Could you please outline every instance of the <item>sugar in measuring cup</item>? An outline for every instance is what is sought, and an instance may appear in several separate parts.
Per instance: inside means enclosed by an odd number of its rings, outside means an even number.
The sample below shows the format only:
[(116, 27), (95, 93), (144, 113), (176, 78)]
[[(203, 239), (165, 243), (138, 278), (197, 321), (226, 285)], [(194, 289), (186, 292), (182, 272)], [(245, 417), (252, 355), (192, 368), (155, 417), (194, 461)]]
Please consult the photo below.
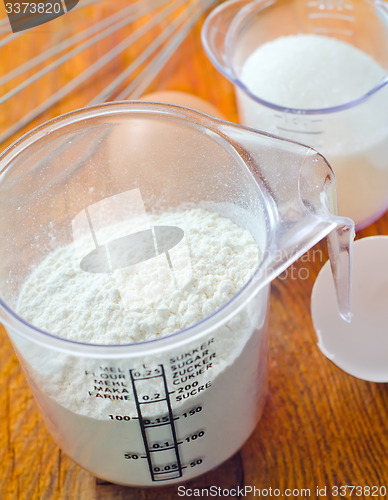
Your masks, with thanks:
[[(349, 245), (353, 237), (353, 221), (331, 214), (336, 210), (334, 175), (324, 158), (310, 148), (178, 107), (144, 102), (124, 102), (83, 109), (52, 120), (28, 133), (0, 156), (0, 221), (2, 238), (0, 245), (0, 314), (46, 423), (57, 443), (74, 460), (94, 474), (109, 481), (136, 486), (167, 485), (191, 479), (219, 465), (237, 451), (253, 431), (261, 413), (266, 395), (267, 361), (267, 308), (270, 281), (319, 240), (327, 235), (342, 316), (348, 315)], [(233, 259), (240, 254), (254, 263), (246, 278), (224, 303), (217, 303), (219, 295), (224, 296), (239, 276), (223, 276), (219, 283), (213, 265), (226, 258), (226, 271), (233, 269)], [(217, 286), (210, 304), (207, 292), (214, 282)], [(208, 269), (206, 281), (200, 282), (201, 271)], [(191, 313), (203, 305), (202, 317)], [(213, 258), (209, 253), (212, 245), (218, 250)]]
[(333, 167), (337, 180), (339, 213), (354, 220), (359, 228), (373, 221), (386, 209), (388, 201), (388, 53), (388, 8), (386, 2), (377, 0), (341, 0), (337, 1), (277, 0), (270, 2), (262, 0), (229, 0), (214, 10), (205, 22), (202, 34), (203, 44), (212, 62), (235, 86), (240, 123), (310, 145), (322, 153)]

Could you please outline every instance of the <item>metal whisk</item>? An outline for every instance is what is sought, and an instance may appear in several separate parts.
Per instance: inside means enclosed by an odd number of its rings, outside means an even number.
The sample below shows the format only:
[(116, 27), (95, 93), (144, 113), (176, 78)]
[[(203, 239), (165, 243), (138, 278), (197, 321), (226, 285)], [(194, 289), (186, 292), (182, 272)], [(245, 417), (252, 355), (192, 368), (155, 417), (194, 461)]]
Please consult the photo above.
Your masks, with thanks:
[[(77, 102), (76, 107), (92, 104), (102, 103), (109, 100), (135, 99), (140, 97), (162, 70), (198, 20), (218, 0), (138, 0), (128, 5), (128, 0), (112, 14), (75, 33), (69, 33), (69, 28), (75, 15), (81, 18), (84, 11), (88, 11), (93, 14), (93, 8), (101, 7), (101, 0), (81, 0), (78, 7), (61, 18), (55, 20), (48, 24), (60, 23), (58, 32), (54, 32), (53, 41), (44, 50), (6, 72), (0, 67), (0, 128), (2, 120), (4, 130), (0, 137), (0, 143), (7, 140), (55, 105), (59, 104), (87, 85), (92, 85), (96, 95), (90, 102)], [(0, 53), (18, 44), (23, 50), (23, 43), (27, 44), (32, 36), (41, 35), (40, 31), (29, 30), (0, 37)], [(87, 65), (72, 79), (63, 79), (63, 85), (53, 91), (46, 81), (55, 81), (59, 71), (66, 71), (66, 65), (76, 65), (83, 57)], [(106, 84), (106, 75), (110, 66), (119, 56), (128, 58), (127, 66), (118, 72), (112, 71), (114, 77)], [(43, 101), (34, 106), (29, 105), (34, 100), (34, 90), (41, 85), (49, 86), (49, 91)], [(9, 119), (15, 105), (22, 108), (23, 116)], [(0, 35), (6, 31), (6, 23), (4, 19), (0, 23)], [(5, 122), (12, 123), (4, 127)], [(94, 58), (89, 54), (94, 51)], [(101, 87), (101, 80), (105, 81)], [(118, 43), (111, 42), (117, 39)], [(110, 44), (106, 50), (106, 44)]]

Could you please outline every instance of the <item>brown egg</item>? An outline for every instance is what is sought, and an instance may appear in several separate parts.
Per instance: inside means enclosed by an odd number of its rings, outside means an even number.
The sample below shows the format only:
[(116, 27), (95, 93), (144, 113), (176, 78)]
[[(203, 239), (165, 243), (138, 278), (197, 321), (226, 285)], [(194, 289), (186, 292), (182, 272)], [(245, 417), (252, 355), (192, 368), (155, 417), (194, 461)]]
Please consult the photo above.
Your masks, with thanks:
[[(117, 193), (139, 188), (147, 208), (151, 205), (156, 209), (180, 204), (188, 200), (196, 198), (196, 193), (202, 180), (201, 169), (204, 162), (207, 168), (213, 164), (221, 154), (219, 145), (197, 128), (191, 128), (188, 122), (169, 119), (165, 116), (155, 116), (146, 114), (136, 116), (126, 121), (119, 117), (114, 119), (115, 124), (107, 141), (107, 149), (104, 156), (105, 166), (104, 170), (107, 184), (110, 190)], [(180, 92), (166, 91), (146, 95), (142, 99), (155, 102), (182, 105), (222, 118), (218, 110), (198, 97)], [(205, 185), (200, 190), (206, 190)], [(200, 181), (194, 182), (195, 177)]]
[(195, 95), (179, 91), (165, 90), (167, 91), (158, 91), (153, 93), (147, 94), (140, 98), (140, 100), (157, 102), (176, 105), (190, 108), (213, 116), (222, 119), (226, 119), (216, 107)]

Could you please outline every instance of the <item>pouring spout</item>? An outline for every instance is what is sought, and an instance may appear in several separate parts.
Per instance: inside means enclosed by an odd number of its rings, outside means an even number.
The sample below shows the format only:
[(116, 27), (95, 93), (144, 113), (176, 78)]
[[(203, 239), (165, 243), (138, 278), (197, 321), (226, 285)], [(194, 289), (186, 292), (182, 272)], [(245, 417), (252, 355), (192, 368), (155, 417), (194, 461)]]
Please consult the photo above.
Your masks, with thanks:
[[(355, 224), (352, 219), (338, 216), (337, 190), (335, 177), (333, 172), (332, 177), (322, 193), (322, 217), (328, 220), (332, 219), (335, 226), (327, 236), (327, 241), (330, 263), (336, 294), (338, 309), (340, 315), (343, 320), (350, 323), (352, 319), (351, 300), (352, 265), (353, 261), (353, 241), (355, 237)], [(325, 162), (325, 158), (321, 157)]]
[(327, 237), (331, 268), (336, 292), (339, 314), (346, 322), (350, 323), (353, 315), (351, 309), (351, 287), (352, 265), (352, 251), (353, 247), (352, 243), (355, 235), (353, 221), (344, 218), (343, 225), (339, 224)]
[(267, 282), (271, 281), (320, 240), (327, 236), (331, 267), (336, 290), (338, 307), (340, 315), (345, 321), (351, 321), (350, 294), (351, 287), (352, 243), (355, 235), (354, 222), (350, 219), (338, 216), (336, 184), (334, 173), (325, 158), (312, 148), (268, 134), (222, 122), (218, 128), (220, 132), (224, 133), (242, 157), (249, 171), (265, 198), (266, 203), (269, 238), (264, 254), (263, 271), (262, 279)]

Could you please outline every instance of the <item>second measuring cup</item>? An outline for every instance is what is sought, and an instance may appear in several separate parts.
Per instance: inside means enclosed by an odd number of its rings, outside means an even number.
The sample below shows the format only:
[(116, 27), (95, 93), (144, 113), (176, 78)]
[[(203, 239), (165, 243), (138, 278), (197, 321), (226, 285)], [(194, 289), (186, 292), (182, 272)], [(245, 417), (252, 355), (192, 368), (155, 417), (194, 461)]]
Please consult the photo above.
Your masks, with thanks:
[[(388, 9), (386, 2), (377, 0), (340, 0), (336, 1), (280, 0), (270, 1), (231, 0), (222, 4), (211, 13), (205, 23), (202, 34), (204, 46), (212, 62), (235, 86), (240, 123), (310, 145), (326, 156), (334, 170), (337, 182), (339, 210), (340, 214), (352, 218), (360, 229), (376, 218), (387, 208), (388, 198)], [(356, 74), (358, 66), (364, 67), (367, 61), (380, 75), (368, 88), (364, 89), (351, 98), (346, 97), (333, 106), (294, 105), (290, 102), (275, 102), (260, 94), (255, 86), (265, 74), (271, 75), (271, 88), (282, 89), (284, 99), (297, 99), (298, 103), (306, 102), (304, 95), (315, 95), (314, 102), (324, 102), (326, 96), (337, 90), (333, 69), (339, 62), (331, 64), (325, 51), (321, 60), (318, 48), (331, 39), (331, 60), (338, 59), (338, 47), (332, 43), (346, 42), (347, 46), (340, 46), (345, 54), (352, 53), (340, 64), (355, 74), (351, 80), (356, 89), (365, 75)], [(269, 51), (269, 42), (273, 47), (271, 62), (267, 55), (253, 76), (251, 67), (249, 79), (244, 74), (250, 56), (263, 52), (264, 44)], [(288, 42), (282, 37), (293, 37), (292, 42), (296, 35), (300, 43), (289, 56), (289, 61), (283, 61), (282, 54), (274, 50), (273, 42), (284, 40), (283, 53)], [(303, 55), (307, 52), (306, 45), (313, 47), (312, 40), (316, 45), (314, 61), (304, 64)], [(311, 88), (310, 80), (315, 81), (318, 73), (321, 81), (327, 82), (324, 89)], [(305, 81), (295, 88), (294, 75), (305, 75)], [(301, 35), (317, 36), (322, 38), (303, 40)], [(291, 75), (284, 74), (283, 64), (289, 67)]]
[[(0, 245), (0, 313), (45, 420), (56, 441), (71, 458), (96, 475), (110, 481), (133, 486), (165, 485), (191, 479), (215, 467), (236, 452), (251, 434), (261, 414), (266, 393), (267, 361), (267, 307), (270, 281), (310, 247), (328, 234), (343, 315), (347, 313), (348, 244), (352, 236), (352, 221), (331, 215), (335, 207), (334, 176), (324, 158), (310, 148), (246, 129), (182, 108), (152, 103), (111, 103), (64, 115), (32, 131), (8, 149), (0, 158), (0, 221), (2, 238)], [(152, 330), (145, 342), (130, 343), (136, 329), (148, 330), (146, 322), (120, 325), (121, 342), (108, 342), (119, 311), (135, 304), (135, 311), (146, 310), (162, 324), (185, 312), (173, 299), (180, 290), (189, 290), (197, 278), (190, 259), (193, 250), (181, 226), (151, 223), (158, 214), (194, 208), (223, 216), (251, 233), (262, 255), (253, 274), (237, 294), (206, 318), (164, 338)], [(52, 269), (57, 269), (65, 255), (73, 263), (63, 274), (42, 275), (37, 285), (53, 298), (60, 287), (66, 293), (68, 284), (82, 277), (79, 297), (68, 296), (62, 306), (54, 299), (43, 311), (56, 333), (38, 327), (20, 314), (20, 296), (26, 282), (48, 258)], [(57, 325), (64, 327), (80, 303), (78, 327), (72, 339), (64, 338)], [(97, 299), (113, 295), (116, 303), (103, 312)], [(87, 319), (92, 315), (102, 340), (97, 344)], [(170, 311), (157, 307), (159, 296), (171, 300)], [(228, 255), (230, 234), (224, 232), (221, 253)], [(211, 268), (208, 256), (203, 252), (199, 265)], [(39, 298), (33, 292), (30, 307), (39, 307)], [(102, 276), (101, 286), (93, 289), (94, 276)], [(278, 174), (287, 165), (284, 177)]]

